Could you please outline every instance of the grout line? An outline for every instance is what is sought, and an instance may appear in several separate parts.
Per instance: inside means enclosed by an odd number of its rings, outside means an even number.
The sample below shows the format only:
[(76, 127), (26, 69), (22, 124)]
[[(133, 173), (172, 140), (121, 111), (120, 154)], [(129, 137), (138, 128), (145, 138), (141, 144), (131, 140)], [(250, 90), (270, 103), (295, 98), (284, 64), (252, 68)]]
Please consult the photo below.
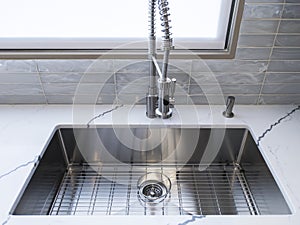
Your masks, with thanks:
[(48, 105), (49, 104), (46, 96), (43, 83), (41, 79), (41, 76), (39, 67), (37, 62), (36, 61), (35, 59), (34, 62), (35, 63), (38, 75), (38, 76), (40, 83), (43, 93), (43, 95), (45, 99), (45, 104)]
[(248, 5), (281, 5), (285, 3), (283, 2), (259, 2), (261, 1), (255, 2), (249, 2), (246, 0), (245, 4), (246, 3)]
[(300, 3), (293, 3), (291, 2), (292, 3), (287, 3), (286, 0), (285, 0), (281, 2), (259, 2), (260, 1), (258, 0), (258, 2), (253, 2), (249, 2), (246, 0), (246, 4), (249, 5), (281, 5), (285, 4), (290, 5), (299, 5), (300, 7)]
[(271, 96), (278, 97), (276, 96), (287, 97), (300, 96), (300, 92), (299, 94), (290, 94), (280, 93), (278, 94), (263, 94), (266, 96)]
[(280, 14), (280, 19), (277, 26), (276, 33), (274, 38), (272, 47), (270, 53), (269, 57), (266, 71), (264, 72), (264, 76), (263, 80), (259, 94), (257, 101), (257, 105), (259, 105), (261, 102), (261, 100), (263, 88), (264, 87), (267, 76), (267, 72), (269, 68), (271, 60), (271, 59), (276, 42), (279, 31), (279, 30), (281, 23), (281, 19), (283, 15), (285, 9), (286, 1), (287, 0), (284, 0), (282, 5), (282, 10)]
[[(190, 97), (188, 96), (190, 96), (189, 92), (190, 94), (191, 80), (193, 78), (192, 74), (193, 74), (192, 70), (193, 66), (193, 61), (195, 60), (190, 60), (189, 76), (187, 87), (187, 90), (185, 94), (186, 98), (186, 105), (189, 105), (190, 104), (189, 99), (190, 101)], [(191, 103), (192, 105), (192, 102)]]
[(279, 72), (271, 71), (266, 73), (271, 73), (275, 74), (273, 73), (278, 74), (300, 74), (300, 71), (298, 72), (293, 71), (289, 72)]
[(243, 46), (238, 46), (237, 49), (270, 49), (273, 47), (260, 46), (256, 47), (258, 46), (249, 46), (241, 47)]
[[(280, 62), (281, 61), (294, 61), (292, 62), (296, 61), (299, 61), (300, 63), (300, 59), (273, 59), (272, 61)], [(299, 72), (297, 71), (290, 71), (293, 72)], [(265, 61), (266, 61), (266, 60), (265, 59)], [(273, 70), (273, 72), (274, 72), (274, 71)], [(280, 71), (279, 70), (279, 72), (280, 72)]]
[(299, 21), (300, 19), (300, 18), (282, 18), (282, 19), (278, 17), (276, 17), (270, 18), (270, 17), (265, 18), (259, 17), (261, 18), (243, 18), (243, 21), (282, 21), (280, 20), (289, 21)]
[(269, 36), (276, 35), (276, 32), (266, 32), (262, 33), (258, 32), (246, 33), (248, 32), (244, 32), (239, 34), (242, 36)]
[[(300, 49), (300, 46), (276, 46), (273, 48), (278, 49), (298, 49), (296, 50)], [(296, 60), (300, 60), (300, 59), (296, 59)]]
[[(240, 33), (241, 36), (270, 36), (275, 35), (278, 33), (274, 32), (270, 32), (266, 33), (268, 32), (263, 33), (255, 32), (250, 33), (244, 32), (245, 33)], [(279, 35), (286, 36), (299, 36), (300, 34), (300, 32), (278, 32)]]
[[(116, 73), (117, 73), (115, 65), (116, 65), (115, 59), (113, 59), (113, 70), (114, 76), (113, 74), (114, 78), (115, 91), (114, 89), (115, 94), (114, 92), (115, 98), (115, 104), (120, 104), (120, 100), (118, 95), (117, 84), (118, 86), (117, 81)], [(114, 102), (111, 103), (114, 104)]]

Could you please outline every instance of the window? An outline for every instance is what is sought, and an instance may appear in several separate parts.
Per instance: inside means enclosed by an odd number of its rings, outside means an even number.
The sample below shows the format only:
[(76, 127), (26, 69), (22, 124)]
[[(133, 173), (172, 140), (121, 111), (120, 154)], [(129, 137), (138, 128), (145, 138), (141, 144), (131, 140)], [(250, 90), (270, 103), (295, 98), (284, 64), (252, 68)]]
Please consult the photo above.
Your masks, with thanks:
[[(25, 0), (2, 0), (0, 19), (2, 23), (0, 31), (0, 48), (3, 53), (13, 50), (98, 50), (117, 49), (124, 53), (129, 50), (134, 50), (146, 53), (147, 48), (148, 26), (148, 0), (117, 0), (113, 1), (93, 0)], [(233, 21), (236, 17), (238, 6), (242, 0), (169, 0), (170, 16), (174, 43), (176, 51), (180, 53), (187, 49), (201, 52), (203, 50), (226, 50), (228, 44)], [(157, 21), (156, 26), (158, 42), (161, 35), (161, 29), (158, 9), (156, 9)]]

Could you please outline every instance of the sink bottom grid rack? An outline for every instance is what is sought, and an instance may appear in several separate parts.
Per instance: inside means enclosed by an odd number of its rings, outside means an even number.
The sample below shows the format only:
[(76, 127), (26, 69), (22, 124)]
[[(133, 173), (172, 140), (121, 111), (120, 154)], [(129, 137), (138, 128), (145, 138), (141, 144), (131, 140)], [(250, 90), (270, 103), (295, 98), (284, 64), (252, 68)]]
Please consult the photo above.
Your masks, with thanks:
[[(256, 194), (254, 198), (249, 187), (248, 182), (257, 183), (256, 192), (259, 191), (259, 185), (264, 185), (265, 180), (262, 173), (254, 170), (247, 173), (247, 178), (240, 168), (232, 165), (218, 164), (211, 165), (203, 171), (199, 171), (199, 165), (190, 164), (184, 165), (134, 165), (125, 167), (113, 165), (92, 165), (84, 164), (82, 165), (70, 165), (65, 173), (57, 191), (49, 213), (51, 215), (256, 215), (260, 214), (260, 210), (264, 210), (264, 200), (263, 195)], [(167, 197), (162, 201), (158, 203), (144, 202), (138, 197), (138, 190), (137, 185), (139, 178), (150, 171), (159, 171), (163, 174), (167, 175), (171, 181), (171, 188)], [(256, 204), (259, 203), (260, 209)]]

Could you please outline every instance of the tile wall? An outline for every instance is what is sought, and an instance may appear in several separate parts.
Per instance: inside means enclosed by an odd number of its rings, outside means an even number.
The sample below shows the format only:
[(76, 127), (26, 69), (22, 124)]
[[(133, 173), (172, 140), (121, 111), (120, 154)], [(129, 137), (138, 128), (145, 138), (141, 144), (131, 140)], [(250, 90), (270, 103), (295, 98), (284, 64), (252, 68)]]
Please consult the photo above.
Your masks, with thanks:
[[(170, 77), (177, 77), (176, 104), (222, 104), (227, 95), (235, 95), (237, 104), (300, 104), (300, 0), (246, 0), (236, 56), (235, 60), (171, 60)], [(143, 103), (148, 83), (148, 62), (125, 60), (100, 60), (0, 60), (0, 104), (70, 104), (75, 103), (80, 104)]]

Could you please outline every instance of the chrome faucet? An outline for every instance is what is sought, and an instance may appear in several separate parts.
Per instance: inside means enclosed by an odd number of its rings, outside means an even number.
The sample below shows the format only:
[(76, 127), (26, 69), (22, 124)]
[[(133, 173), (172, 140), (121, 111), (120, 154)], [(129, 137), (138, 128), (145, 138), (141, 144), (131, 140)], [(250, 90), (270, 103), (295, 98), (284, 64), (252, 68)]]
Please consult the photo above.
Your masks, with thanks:
[[(164, 52), (162, 66), (162, 71), (158, 65), (156, 57), (156, 47), (155, 24), (155, 20), (156, 0), (149, 0), (149, 31), (148, 54), (148, 58), (150, 62), (150, 67), (149, 74), (150, 76), (148, 92), (146, 98), (146, 113), (147, 117), (152, 118), (159, 117), (164, 119), (172, 117), (172, 111), (171, 107), (174, 107), (175, 100), (174, 97), (176, 80), (175, 78), (171, 79), (167, 77), (168, 69), (170, 51), (173, 49), (171, 34), (170, 31), (169, 21), (169, 9), (167, 0), (158, 0), (158, 5), (160, 16), (162, 23), (164, 35), (162, 38), (162, 49)], [(159, 75), (159, 79), (155, 78), (157, 73)]]

